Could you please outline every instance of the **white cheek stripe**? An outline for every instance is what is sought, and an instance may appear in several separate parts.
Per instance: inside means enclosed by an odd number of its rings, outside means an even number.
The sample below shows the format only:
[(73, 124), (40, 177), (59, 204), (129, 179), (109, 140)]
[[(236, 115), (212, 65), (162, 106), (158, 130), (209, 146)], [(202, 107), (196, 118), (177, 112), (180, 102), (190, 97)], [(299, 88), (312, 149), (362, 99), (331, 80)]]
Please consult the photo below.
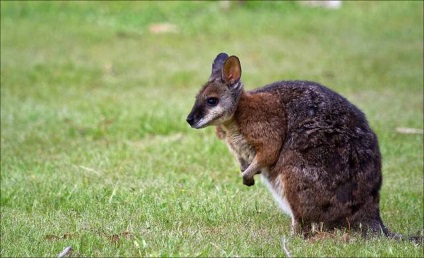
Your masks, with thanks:
[(222, 107), (218, 106), (215, 107), (209, 110), (207, 114), (200, 120), (199, 121), (197, 125), (199, 126), (197, 127), (201, 127), (211, 123), (213, 121), (221, 115), (222, 115), (224, 111)]

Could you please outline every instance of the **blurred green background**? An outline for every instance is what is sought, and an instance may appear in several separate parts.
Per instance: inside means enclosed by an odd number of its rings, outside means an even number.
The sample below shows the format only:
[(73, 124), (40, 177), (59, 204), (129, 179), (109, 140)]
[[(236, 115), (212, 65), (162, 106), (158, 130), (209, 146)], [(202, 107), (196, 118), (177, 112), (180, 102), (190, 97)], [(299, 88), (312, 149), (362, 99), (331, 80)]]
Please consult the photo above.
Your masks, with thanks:
[[(381, 213), (386, 225), (395, 232), (415, 234), (423, 231), (423, 1), (375, 2), (343, 2), (339, 9), (313, 7), (303, 2), (246, 1), (234, 2), (196, 2), (186, 1), (122, 2), (68, 1), (64, 2), (18, 1), (1, 1), (1, 256), (56, 256), (66, 246), (72, 246), (72, 256), (283, 256), (281, 238), (286, 235), (292, 255), (300, 256), (423, 256), (423, 247), (382, 238), (365, 240), (354, 235), (349, 241), (339, 236), (315, 242), (289, 236), (290, 219), (279, 211), (271, 196), (261, 183), (249, 188), (242, 186), (236, 162), (222, 142), (215, 138), (213, 128), (193, 130), (184, 122), (199, 88), (208, 79), (213, 58), (222, 51), (241, 59), (245, 88), (252, 89), (279, 80), (313, 80), (336, 90), (362, 109), (379, 138), (383, 161), (384, 180), (381, 195)], [(399, 133), (399, 127), (416, 129), (414, 134)]]

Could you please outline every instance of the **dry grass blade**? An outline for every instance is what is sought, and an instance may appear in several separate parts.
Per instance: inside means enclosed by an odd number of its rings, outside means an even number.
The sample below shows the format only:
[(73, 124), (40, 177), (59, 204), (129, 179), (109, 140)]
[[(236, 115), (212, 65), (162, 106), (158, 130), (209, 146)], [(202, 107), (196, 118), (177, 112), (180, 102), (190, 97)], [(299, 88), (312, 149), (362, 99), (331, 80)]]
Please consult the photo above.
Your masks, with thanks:
[(286, 244), (286, 240), (285, 235), (282, 239), (282, 242), (283, 250), (285, 253), (286, 257), (292, 257), (290, 252), (287, 248)]
[(71, 246), (68, 246), (56, 257), (60, 258), (64, 257), (70, 253), (72, 249)]

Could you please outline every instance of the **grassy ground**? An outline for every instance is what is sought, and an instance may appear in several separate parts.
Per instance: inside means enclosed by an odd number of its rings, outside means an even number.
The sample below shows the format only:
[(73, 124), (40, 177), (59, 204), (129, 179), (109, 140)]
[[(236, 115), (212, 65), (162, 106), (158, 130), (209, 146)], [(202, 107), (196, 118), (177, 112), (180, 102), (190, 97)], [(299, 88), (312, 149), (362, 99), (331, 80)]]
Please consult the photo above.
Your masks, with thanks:
[[(384, 182), (381, 193), (381, 213), (386, 225), (395, 232), (414, 234), (423, 230), (423, 134), (397, 134), (396, 127), (423, 128), (423, 2), (345, 2), (340, 10), (309, 8), (293, 2), (251, 2), (225, 9), (219, 2), (140, 2), (136, 3), (96, 2), (7, 2), (1, 1), (1, 256), (56, 256), (67, 246), (72, 246), (73, 256), (284, 256), (281, 238), (286, 237), (288, 250), (296, 256), (423, 256), (423, 246), (381, 238), (364, 240), (352, 234), (347, 242), (340, 232), (336, 237), (313, 241), (289, 236), (290, 219), (279, 211), (271, 196), (261, 183), (249, 188), (242, 185), (236, 162), (226, 149), (225, 144), (216, 139), (212, 128), (197, 131), (189, 128), (185, 121), (197, 90), (209, 76), (212, 59), (221, 51), (240, 56), (243, 68), (243, 80), (248, 90), (281, 79), (303, 79), (317, 81), (341, 93), (363, 110), (379, 138), (383, 159)], [(157, 34), (149, 32), (150, 25), (163, 22), (174, 24), (176, 32)]]

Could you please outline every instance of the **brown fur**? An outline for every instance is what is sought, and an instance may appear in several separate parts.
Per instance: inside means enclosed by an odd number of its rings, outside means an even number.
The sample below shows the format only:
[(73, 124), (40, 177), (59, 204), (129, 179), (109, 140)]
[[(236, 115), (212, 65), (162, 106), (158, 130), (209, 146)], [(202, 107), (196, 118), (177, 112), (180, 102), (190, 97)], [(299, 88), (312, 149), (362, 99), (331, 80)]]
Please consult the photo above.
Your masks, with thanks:
[(222, 52), (214, 61), (210, 78), (200, 91), (187, 121), (193, 128), (202, 128), (209, 125), (215, 125), (218, 138), (225, 140), (229, 148), (239, 161), (244, 184), (250, 186), (254, 184), (254, 175), (261, 173), (282, 208), (292, 216), (292, 226), (295, 233), (308, 232), (312, 223), (321, 223), (327, 229), (343, 227), (363, 231), (382, 232), (387, 235), (393, 236), (381, 221), (379, 210), (379, 192), (382, 184), (381, 161), (377, 138), (369, 126), (363, 113), (356, 107), (337, 93), (317, 83), (305, 81), (280, 81), (249, 92), (244, 91), (241, 81), (241, 68), (238, 58), (234, 56), (229, 57)]

